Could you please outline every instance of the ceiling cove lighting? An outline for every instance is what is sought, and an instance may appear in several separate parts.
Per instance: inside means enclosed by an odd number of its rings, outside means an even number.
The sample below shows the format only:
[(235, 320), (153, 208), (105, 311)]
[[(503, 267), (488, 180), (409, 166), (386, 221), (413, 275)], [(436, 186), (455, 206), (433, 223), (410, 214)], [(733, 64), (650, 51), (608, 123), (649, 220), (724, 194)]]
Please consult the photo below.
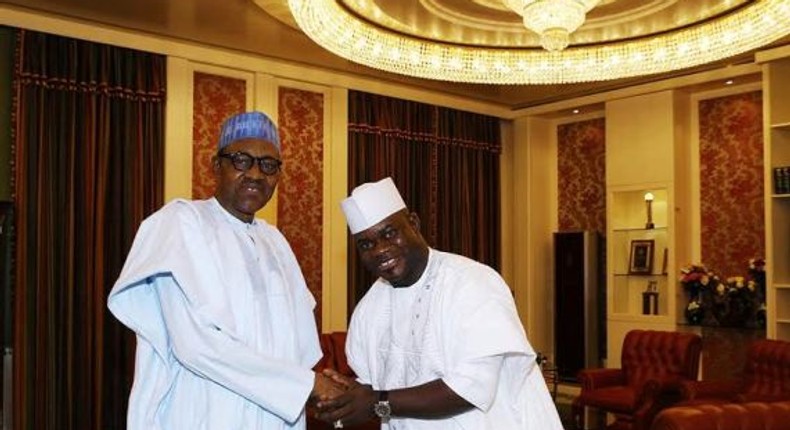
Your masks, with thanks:
[(297, 23), (308, 36), (324, 48), (351, 61), (388, 72), (429, 79), (462, 82), (496, 84), (551, 84), (598, 81), (661, 73), (708, 63), (761, 47), (790, 33), (790, 0), (758, 0), (730, 14), (679, 30), (650, 37), (596, 45), (570, 47), (561, 51), (463, 46), (433, 42), (386, 31), (358, 19), (342, 8), (336, 0), (288, 0), (289, 7)]

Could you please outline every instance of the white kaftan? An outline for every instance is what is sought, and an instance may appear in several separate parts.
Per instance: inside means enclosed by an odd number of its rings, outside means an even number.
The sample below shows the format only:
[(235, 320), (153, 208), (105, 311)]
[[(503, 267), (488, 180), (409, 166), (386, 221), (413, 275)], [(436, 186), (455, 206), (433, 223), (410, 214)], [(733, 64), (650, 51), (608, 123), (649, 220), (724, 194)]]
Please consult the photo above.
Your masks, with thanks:
[(346, 350), (349, 363), (362, 383), (371, 384), (375, 390), (389, 390), (420, 385), (440, 378), (457, 394), (472, 404), (474, 408), (464, 413), (445, 419), (413, 419), (393, 417), (389, 424), (389, 430), (455, 430), (562, 430), (561, 422), (536, 361), (536, 355), (529, 343), (519, 319), (510, 290), (498, 274), (488, 267), (465, 257), (430, 249), (428, 265), (421, 278), (412, 286), (396, 289), (382, 279), (377, 280), (355, 309), (349, 330)]
[(261, 220), (245, 223), (233, 217), (214, 198), (202, 201), (175, 200), (142, 222), (122, 272), (108, 298), (108, 306), (114, 315), (137, 334), (136, 368), (128, 412), (128, 428), (132, 430), (204, 430), (303, 429), (305, 425), (303, 407), (312, 389), (315, 376), (311, 369), (321, 355), (313, 312), (315, 302), (308, 290), (291, 249), (279, 231)]

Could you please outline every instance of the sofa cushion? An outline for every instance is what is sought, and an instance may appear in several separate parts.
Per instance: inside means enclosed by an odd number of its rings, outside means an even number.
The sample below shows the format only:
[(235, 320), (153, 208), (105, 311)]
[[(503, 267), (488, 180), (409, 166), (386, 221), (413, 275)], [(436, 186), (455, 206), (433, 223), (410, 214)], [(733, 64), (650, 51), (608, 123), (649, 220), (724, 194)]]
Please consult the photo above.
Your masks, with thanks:
[(651, 426), (651, 430), (787, 430), (790, 426), (790, 401), (768, 403), (762, 402), (713, 404), (704, 404), (689, 406), (671, 407), (659, 413)]

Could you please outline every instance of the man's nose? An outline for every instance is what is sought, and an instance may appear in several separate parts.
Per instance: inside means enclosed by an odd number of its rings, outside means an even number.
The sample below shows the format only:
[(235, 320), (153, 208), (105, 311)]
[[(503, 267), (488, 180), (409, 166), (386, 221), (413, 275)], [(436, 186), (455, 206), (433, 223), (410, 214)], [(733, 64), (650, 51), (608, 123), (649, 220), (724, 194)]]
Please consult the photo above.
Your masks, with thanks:
[(389, 251), (390, 246), (390, 242), (388, 240), (381, 238), (380, 238), (375, 241), (374, 246), (372, 250), (373, 255), (378, 255), (383, 254)]
[(248, 169), (245, 173), (245, 174), (248, 178), (255, 179), (265, 179), (267, 175), (264, 174), (261, 169), (259, 163), (255, 162), (250, 169)]

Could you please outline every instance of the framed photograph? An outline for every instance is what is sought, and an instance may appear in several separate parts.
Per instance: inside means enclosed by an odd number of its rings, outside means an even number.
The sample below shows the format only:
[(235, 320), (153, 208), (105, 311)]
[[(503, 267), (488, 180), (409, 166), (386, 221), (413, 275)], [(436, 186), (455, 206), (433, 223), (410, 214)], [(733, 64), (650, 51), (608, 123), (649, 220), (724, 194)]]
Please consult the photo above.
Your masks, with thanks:
[(654, 240), (632, 240), (629, 259), (629, 274), (645, 275), (649, 275), (652, 273), (654, 254)]

